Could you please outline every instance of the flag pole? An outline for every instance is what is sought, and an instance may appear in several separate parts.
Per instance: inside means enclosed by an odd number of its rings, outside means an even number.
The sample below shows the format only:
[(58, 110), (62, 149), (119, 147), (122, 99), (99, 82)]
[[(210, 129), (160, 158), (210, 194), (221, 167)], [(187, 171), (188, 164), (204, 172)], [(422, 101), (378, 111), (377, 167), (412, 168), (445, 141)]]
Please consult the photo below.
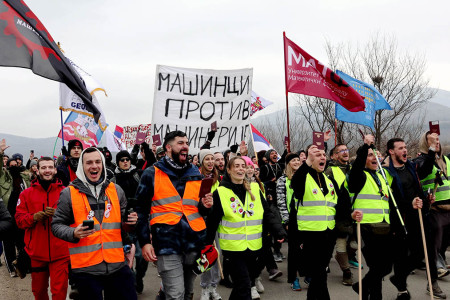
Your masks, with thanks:
[(289, 115), (288, 98), (287, 79), (286, 60), (286, 47), (285, 40), (286, 36), (284, 30), (283, 32), (283, 43), (284, 47), (283, 52), (284, 50), (285, 76), (285, 85), (286, 103), (287, 122), (287, 130), (288, 142), (287, 149), (289, 153), (290, 151), (290, 146), (291, 142), (290, 135), (290, 130)]
[(60, 115), (61, 125), (61, 129), (62, 143), (62, 147), (64, 147), (64, 129), (63, 125), (64, 127), (63, 118), (63, 113), (61, 109), (60, 111)]

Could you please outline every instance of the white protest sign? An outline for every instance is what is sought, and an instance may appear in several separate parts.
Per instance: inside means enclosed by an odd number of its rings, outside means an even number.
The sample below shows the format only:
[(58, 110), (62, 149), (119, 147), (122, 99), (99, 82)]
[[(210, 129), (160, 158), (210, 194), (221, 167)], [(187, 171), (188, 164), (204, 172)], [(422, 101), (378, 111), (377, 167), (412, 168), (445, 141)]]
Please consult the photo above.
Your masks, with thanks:
[(123, 134), (121, 138), (122, 141), (125, 145), (127, 149), (132, 148), (134, 145), (136, 140), (136, 136), (137, 132), (143, 132), (147, 133), (146, 137), (145, 142), (151, 146), (152, 143), (151, 138), (151, 124), (139, 124), (141, 125), (127, 126), (123, 126)]
[(250, 135), (249, 124), (253, 69), (223, 70), (191, 69), (157, 65), (152, 121), (152, 135), (160, 134), (162, 141), (167, 133), (176, 130), (180, 130), (186, 133), (190, 143), (190, 153), (197, 153), (206, 140), (212, 122), (217, 121), (217, 132), (211, 145), (212, 151), (224, 151), (234, 144), (238, 144), (243, 140), (247, 140)]

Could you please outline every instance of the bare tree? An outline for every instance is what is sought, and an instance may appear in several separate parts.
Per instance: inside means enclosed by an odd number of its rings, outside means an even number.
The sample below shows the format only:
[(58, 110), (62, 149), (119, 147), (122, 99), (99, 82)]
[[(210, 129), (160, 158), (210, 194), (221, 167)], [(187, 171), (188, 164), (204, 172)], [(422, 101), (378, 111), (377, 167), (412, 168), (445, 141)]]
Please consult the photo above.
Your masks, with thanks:
[[(418, 137), (417, 132), (422, 129), (423, 117), (417, 112), (434, 96), (435, 91), (429, 88), (429, 79), (425, 78), (426, 61), (423, 55), (418, 54), (400, 53), (397, 48), (397, 40), (393, 37), (375, 34), (370, 39), (364, 47), (359, 46), (353, 47), (351, 43), (333, 45), (328, 40), (325, 46), (329, 62), (329, 66), (333, 69), (339, 69), (353, 77), (373, 85), (385, 98), (393, 110), (378, 110), (375, 114), (374, 130), (369, 129), (376, 139), (376, 146), (380, 149), (390, 137), (403, 137), (411, 143), (417, 142)], [(301, 105), (301, 112), (313, 131), (317, 129), (322, 131), (326, 128), (333, 128), (335, 123), (334, 114), (335, 103), (328, 100), (308, 96), (298, 95), (297, 102)], [(360, 139), (357, 125), (337, 121), (337, 137), (338, 143), (352, 144)]]

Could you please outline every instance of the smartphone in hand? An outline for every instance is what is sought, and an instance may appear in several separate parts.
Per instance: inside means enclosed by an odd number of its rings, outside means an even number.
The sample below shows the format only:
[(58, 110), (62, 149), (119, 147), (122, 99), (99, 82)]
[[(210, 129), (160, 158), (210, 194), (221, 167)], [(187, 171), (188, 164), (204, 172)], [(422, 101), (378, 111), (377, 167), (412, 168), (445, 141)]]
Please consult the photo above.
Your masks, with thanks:
[(84, 220), (82, 225), (84, 226), (82, 227), (88, 226), (88, 228), (84, 230), (90, 230), (94, 229), (94, 220)]

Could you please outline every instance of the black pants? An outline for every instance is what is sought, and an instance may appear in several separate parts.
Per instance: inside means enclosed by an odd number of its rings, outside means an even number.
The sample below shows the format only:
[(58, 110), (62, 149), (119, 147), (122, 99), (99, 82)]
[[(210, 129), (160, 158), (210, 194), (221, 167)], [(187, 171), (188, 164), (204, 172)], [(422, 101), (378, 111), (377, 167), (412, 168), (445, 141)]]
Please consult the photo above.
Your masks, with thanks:
[(264, 234), (263, 235), (263, 244), (262, 248), (260, 252), (260, 256), (258, 260), (258, 270), (259, 270), (258, 274), (260, 274), (265, 267), (268, 273), (270, 270), (277, 269), (278, 267), (274, 259), (271, 249), (270, 250), (271, 245), (271, 241), (272, 237), (270, 235)]
[(402, 231), (403, 227), (396, 230), (399, 234), (393, 235), (393, 248), (392, 248), (394, 256), (394, 270), (395, 280), (399, 291), (405, 291), (407, 288), (407, 278), (409, 275), (419, 264), (423, 260), (424, 254), (422, 243), (421, 233), (419, 220), (417, 212), (404, 215), (404, 221), (408, 231), (407, 237)]
[(288, 250), (287, 269), (288, 277), (287, 279), (288, 283), (293, 283), (297, 276), (304, 276), (300, 263), (300, 258), (304, 255), (301, 249), (301, 242), (299, 232), (294, 228), (288, 231)]
[(375, 234), (369, 226), (362, 224), (361, 231), (362, 238), (364, 245), (362, 249), (362, 252), (366, 261), (369, 270), (362, 281), (363, 285), (363, 299), (368, 299), (369, 294), (371, 300), (377, 300), (382, 299), (382, 281), (383, 277), (390, 273), (392, 269), (393, 260), (392, 259), (392, 234)]
[(433, 282), (437, 280), (437, 269), (436, 265), (438, 254), (442, 247), (443, 241), (444, 232), (450, 228), (450, 212), (439, 212), (431, 209), (427, 217), (427, 228), (426, 232), (427, 242), (427, 246), (430, 268), (430, 275)]
[(231, 300), (251, 300), (251, 287), (255, 285), (255, 278), (258, 276), (259, 270), (257, 261), (261, 251), (255, 251), (245, 250), (247, 251), (231, 253), (229, 252), (224, 254), (229, 261), (229, 270), (233, 284), (233, 288), (229, 298)]
[(308, 300), (326, 300), (330, 299), (327, 284), (327, 274), (326, 269), (330, 261), (335, 244), (336, 238), (334, 231), (328, 229), (325, 231), (301, 231), (300, 233), (303, 244), (303, 252), (302, 265), (307, 276), (312, 277), (308, 288), (307, 297)]
[(137, 295), (135, 289), (133, 276), (131, 270), (128, 266), (124, 266), (120, 270), (108, 275), (95, 275), (80, 273), (82, 274), (73, 273), (73, 279), (80, 293), (80, 299), (103, 300), (103, 290), (105, 295), (104, 300), (137, 300)]

